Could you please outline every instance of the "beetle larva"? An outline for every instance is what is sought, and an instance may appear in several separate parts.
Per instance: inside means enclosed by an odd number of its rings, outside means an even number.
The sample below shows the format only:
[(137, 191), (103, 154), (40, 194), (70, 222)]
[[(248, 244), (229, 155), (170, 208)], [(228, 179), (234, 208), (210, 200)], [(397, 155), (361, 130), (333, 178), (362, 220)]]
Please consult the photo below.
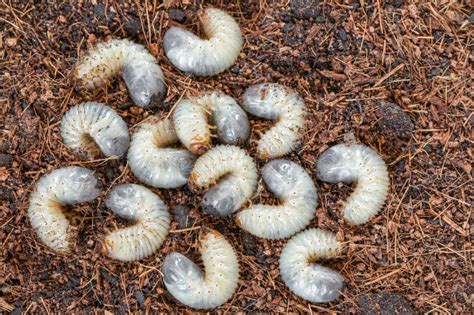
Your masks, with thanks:
[(317, 261), (321, 259), (330, 259), (340, 255), (342, 248), (341, 243), (337, 241), (334, 233), (320, 229), (309, 229), (295, 235), (284, 245), (279, 262), (280, 273), (283, 280), (286, 285), (292, 292), (306, 300), (317, 303), (325, 303), (337, 299), (343, 286), (344, 279), (339, 272), (315, 263)]
[(251, 157), (241, 148), (233, 146), (225, 146), (221, 145), (213, 148), (196, 160), (195, 164), (190, 177), (190, 184), (194, 187), (200, 189), (206, 189), (221, 179), (217, 184), (207, 191), (202, 200), (201, 205), (204, 210), (211, 215), (220, 216), (228, 215), (238, 210), (252, 195), (256, 188), (257, 180), (257, 172), (255, 163)]
[(210, 231), (200, 239), (200, 249), (204, 268), (204, 272), (193, 262), (182, 254), (175, 252), (168, 255), (165, 259), (162, 268), (164, 282), (167, 289), (177, 300), (186, 305), (198, 309), (208, 309), (217, 307), (223, 304), (231, 298), (237, 288), (239, 276), (239, 265), (235, 251), (229, 242), (218, 231)]
[(250, 86), (245, 92), (242, 97), (242, 107), (251, 114), (258, 117), (277, 121), (275, 125), (266, 132), (264, 134), (258, 142), (257, 151), (259, 158), (266, 160), (280, 157), (294, 150), (302, 136), (302, 131), (304, 127), (306, 112), (305, 105), (302, 99), (294, 92), (281, 85), (273, 83), (263, 83)]
[(148, 52), (144, 46), (130, 41), (126, 39), (113, 39), (106, 42), (99, 43), (94, 50), (92, 50), (79, 61), (75, 68), (74, 76), (78, 81), (80, 85), (88, 89), (98, 88), (105, 85), (113, 77), (121, 73), (126, 84), (133, 102), (138, 106), (145, 108), (152, 106), (162, 100), (166, 94), (167, 90), (164, 80), (164, 76), (162, 71), (155, 58)]
[(175, 188), (186, 184), (196, 158), (192, 153), (184, 149), (172, 148), (167, 147), (179, 143), (179, 140), (173, 127), (169, 119), (164, 120), (149, 122), (140, 124), (140, 129), (132, 136), (132, 140), (128, 152), (128, 161), (131, 169), (135, 176), (141, 181), (152, 186), (162, 188)]
[(212, 93), (206, 93), (197, 97), (182, 100), (176, 107), (173, 114), (173, 120), (178, 137), (187, 149), (196, 154), (201, 154), (208, 150), (211, 146), (211, 133), (208, 121), (217, 127), (217, 135), (220, 141), (225, 144), (238, 145), (243, 144), (248, 138), (250, 131), (249, 121), (246, 114), (233, 98), (225, 94), (213, 91)]
[(128, 129), (126, 124), (120, 116), (111, 108), (101, 103), (93, 102), (85, 102), (72, 107), (62, 118), (60, 130), (65, 145), (77, 151), (85, 151), (90, 154), (98, 147), (103, 154), (108, 157), (113, 156), (122, 156), (127, 150), (130, 139)]
[(58, 169), (41, 177), (37, 184), (35, 189), (30, 198), (30, 204), (28, 210), (28, 215), (32, 226), (43, 243), (52, 249), (58, 252), (67, 252), (74, 239), (75, 234), (69, 222), (63, 212), (63, 206), (87, 202), (97, 198), (101, 191), (101, 184), (91, 170), (85, 168), (72, 166)]
[(233, 18), (223, 11), (213, 8), (209, 8), (199, 13), (199, 18), (202, 24), (207, 39), (202, 39), (191, 32), (179, 27), (172, 27), (164, 34), (163, 44), (166, 55), (172, 64), (182, 71), (188, 73), (199, 76), (210, 76), (222, 72), (231, 66), (237, 59), (242, 48), (243, 40), (239, 26)]
[(389, 178), (386, 165), (382, 158), (374, 151), (365, 145), (357, 144), (338, 144), (325, 151), (319, 158), (316, 167), (317, 177), (323, 181), (332, 183), (343, 182), (357, 182), (356, 188), (344, 203), (343, 212), (344, 217), (350, 224), (357, 225), (363, 224), (367, 222), (379, 212), (384, 203), (388, 193), (389, 185)]
[(276, 206), (260, 204), (255, 204), (237, 214), (236, 221), (239, 226), (248, 232), (259, 237), (269, 239), (280, 239), (289, 237), (306, 227), (314, 216), (318, 201), (316, 188), (311, 178), (301, 166), (289, 160), (280, 159), (268, 162), (262, 169), (262, 177), (269, 189), (281, 202)]
[(109, 194), (106, 201), (106, 206), (119, 216), (125, 219), (133, 221), (135, 225), (113, 231), (106, 236), (104, 241), (106, 254), (110, 257), (118, 260), (127, 261), (139, 260), (149, 256), (156, 252), (161, 246), (169, 231), (170, 217), (165, 204), (158, 196), (148, 189), (142, 186), (134, 184), (125, 184), (115, 187)]

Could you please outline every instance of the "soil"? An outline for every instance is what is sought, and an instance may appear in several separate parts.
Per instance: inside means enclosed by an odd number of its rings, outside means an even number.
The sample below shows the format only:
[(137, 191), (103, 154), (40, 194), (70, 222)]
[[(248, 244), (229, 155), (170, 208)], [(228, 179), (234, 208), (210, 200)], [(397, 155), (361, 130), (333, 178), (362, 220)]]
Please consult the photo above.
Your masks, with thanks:
[[(218, 229), (234, 245), (240, 259), (241, 275), (238, 289), (232, 300), (218, 308), (216, 312), (292, 312), (393, 313), (400, 308), (418, 313), (471, 313), (474, 300), (472, 184), (472, 146), (473, 10), (463, 1), (350, 0), (340, 1), (240, 1), (232, 5), (220, 0), (211, 4), (228, 11), (238, 20), (245, 38), (245, 45), (235, 65), (223, 73), (209, 78), (189, 77), (173, 67), (164, 55), (161, 44), (164, 33), (171, 25), (181, 25), (200, 32), (196, 12), (210, 4), (190, 0), (148, 4), (124, 0), (32, 5), (29, 1), (3, 2), (0, 6), (0, 55), (1, 59), (0, 164), (0, 311), (48, 313), (68, 312), (81, 313), (104, 312), (121, 313), (142, 311), (189, 312), (188, 308), (177, 302), (164, 288), (160, 268), (165, 255), (176, 250), (198, 260), (198, 234), (203, 227)], [(230, 218), (216, 219), (203, 214), (198, 206), (201, 197), (186, 187), (172, 190), (154, 189), (172, 210), (179, 205), (190, 209), (175, 212), (170, 235), (156, 254), (139, 262), (123, 263), (109, 259), (100, 252), (102, 234), (123, 223), (106, 208), (103, 201), (107, 191), (119, 183), (137, 182), (124, 160), (97, 159), (87, 162), (63, 145), (58, 128), (62, 116), (69, 107), (87, 100), (104, 102), (115, 108), (131, 128), (150, 115), (166, 116), (180, 96), (210, 89), (221, 90), (238, 99), (249, 85), (262, 82), (276, 82), (292, 88), (303, 97), (309, 111), (303, 144), (287, 158), (299, 163), (311, 174), (318, 187), (320, 203), (310, 227), (321, 227), (335, 232), (347, 245), (342, 257), (324, 264), (340, 271), (347, 281), (341, 297), (331, 304), (311, 304), (290, 293), (279, 276), (278, 258), (285, 241), (261, 240), (242, 232)], [(98, 42), (112, 37), (129, 38), (146, 46), (157, 57), (164, 72), (169, 90), (163, 108), (144, 110), (132, 105), (122, 79), (113, 80), (107, 89), (89, 96), (76, 89), (70, 73), (78, 58)], [(38, 240), (27, 218), (29, 194), (42, 174), (67, 165), (80, 165), (94, 170), (104, 185), (104, 194), (94, 202), (75, 207), (77, 236), (75, 245), (67, 256), (55, 254)], [(319, 182), (314, 174), (316, 158), (331, 145), (342, 142), (349, 135), (376, 150), (388, 164), (391, 182), (390, 194), (381, 213), (366, 225), (353, 227), (344, 222), (338, 208), (351, 189), (349, 185), (331, 185)], [(251, 117), (252, 136), (246, 148), (254, 157), (258, 131), (264, 131), (271, 123)], [(263, 186), (253, 202), (267, 202), (273, 198)]]

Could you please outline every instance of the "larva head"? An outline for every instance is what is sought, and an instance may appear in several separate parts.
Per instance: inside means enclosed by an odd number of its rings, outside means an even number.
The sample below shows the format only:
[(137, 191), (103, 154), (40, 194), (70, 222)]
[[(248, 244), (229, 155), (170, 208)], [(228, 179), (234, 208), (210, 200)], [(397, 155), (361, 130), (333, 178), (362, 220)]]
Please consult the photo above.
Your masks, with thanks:
[(201, 269), (196, 264), (180, 253), (174, 252), (166, 256), (162, 266), (163, 280), (168, 290), (178, 299), (180, 296), (188, 294), (193, 290), (194, 286), (204, 279), (204, 275)]
[(231, 145), (240, 145), (246, 142), (250, 133), (250, 127), (247, 115), (245, 113), (242, 109), (232, 98), (227, 96), (228, 97), (221, 97), (222, 102), (226, 102), (220, 104), (217, 110), (213, 113), (212, 118), (213, 123), (217, 128), (220, 142)]
[(273, 194), (279, 198), (283, 196), (289, 191), (293, 189), (303, 175), (302, 169), (295, 163), (289, 160), (285, 159), (279, 159), (277, 160), (273, 160), (269, 162), (263, 167), (262, 171), (262, 175), (263, 179), (268, 187), (273, 193)]
[(132, 220), (136, 219), (137, 215), (137, 206), (145, 196), (143, 194), (142, 189), (147, 189), (141, 186), (133, 184), (124, 184), (116, 187), (109, 193), (106, 202), (106, 206), (112, 210), (115, 213), (121, 217), (128, 220)]
[(63, 204), (69, 204), (69, 205), (86, 202), (96, 198), (101, 193), (102, 187), (101, 183), (99, 182), (97, 178), (91, 170), (81, 167), (73, 167), (60, 168), (44, 178), (48, 180), (45, 184), (55, 187), (58, 187), (58, 190), (65, 191), (60, 197), (58, 201)]
[(239, 207), (242, 202), (243, 194), (239, 186), (232, 182), (232, 178), (228, 177), (223, 179), (215, 186), (208, 190), (208, 192), (204, 195), (202, 200), (201, 205), (204, 211), (211, 215), (216, 216), (225, 216), (230, 214), (236, 211)]
[(267, 119), (276, 120), (280, 114), (275, 104), (287, 101), (286, 98), (285, 88), (277, 84), (269, 83), (263, 83), (250, 86), (245, 92), (242, 97), (242, 105), (245, 110), (255, 116)]
[(129, 91), (130, 96), (135, 104), (143, 108), (148, 108), (162, 101), (162, 99), (166, 96), (167, 90), (164, 80), (163, 74), (159, 66), (153, 62), (132, 59), (126, 62), (123, 69), (123, 77)]
[(325, 151), (318, 159), (316, 169), (317, 176), (320, 180), (331, 183), (344, 182), (351, 182), (356, 181), (358, 177), (359, 164), (358, 158), (351, 146), (344, 144), (338, 144)]

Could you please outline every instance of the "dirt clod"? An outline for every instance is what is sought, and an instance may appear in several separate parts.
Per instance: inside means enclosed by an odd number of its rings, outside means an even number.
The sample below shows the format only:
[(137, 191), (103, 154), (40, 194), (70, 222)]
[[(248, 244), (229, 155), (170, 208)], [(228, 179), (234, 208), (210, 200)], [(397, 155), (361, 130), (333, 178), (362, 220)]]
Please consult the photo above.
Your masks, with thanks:
[(379, 294), (371, 294), (364, 296), (360, 297), (357, 301), (360, 308), (357, 314), (378, 315), (411, 315), (415, 314), (411, 306), (406, 299), (402, 296), (398, 294), (392, 293), (381, 293)]
[(407, 138), (412, 131), (414, 130), (414, 126), (409, 116), (397, 105), (391, 102), (381, 101), (378, 105), (382, 115), (382, 117), (378, 124), (381, 131), (385, 135), (390, 137), (395, 135), (401, 138)]

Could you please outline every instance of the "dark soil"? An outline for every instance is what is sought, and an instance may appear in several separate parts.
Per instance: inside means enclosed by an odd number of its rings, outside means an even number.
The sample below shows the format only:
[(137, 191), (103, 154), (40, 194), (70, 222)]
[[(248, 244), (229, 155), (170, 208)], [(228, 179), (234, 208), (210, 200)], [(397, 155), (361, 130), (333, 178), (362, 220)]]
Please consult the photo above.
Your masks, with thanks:
[[(348, 313), (411, 310), (416, 313), (471, 313), (474, 293), (473, 261), (472, 164), (472, 111), (473, 47), (472, 8), (463, 1), (421, 1), (416, 4), (404, 0), (318, 1), (241, 1), (231, 5), (223, 1), (212, 4), (231, 13), (238, 21), (245, 37), (245, 46), (236, 64), (222, 74), (208, 78), (188, 77), (173, 67), (163, 54), (162, 37), (168, 26), (181, 24), (198, 32), (196, 11), (209, 4), (189, 0), (155, 5), (126, 1), (89, 2), (33, 5), (27, 1), (9, 1), (0, 3), (0, 71), (2, 92), (0, 118), (0, 311), (48, 313), (138, 312), (179, 312), (187, 310), (165, 290), (160, 271), (162, 259), (171, 251), (178, 251), (198, 260), (198, 235), (201, 228), (208, 227), (222, 231), (238, 252), (241, 268), (239, 287), (233, 299), (219, 308), (217, 312), (335, 312)], [(342, 142), (348, 134), (378, 151), (387, 163), (392, 184), (386, 205), (377, 217), (362, 227), (351, 227), (343, 221), (338, 205), (350, 190), (350, 186), (324, 184), (313, 177), (319, 188), (319, 206), (311, 226), (331, 230), (348, 244), (342, 256), (324, 264), (341, 271), (347, 281), (342, 295), (335, 303), (311, 304), (290, 293), (279, 276), (278, 259), (284, 241), (261, 240), (242, 232), (230, 218), (216, 219), (203, 214), (198, 207), (200, 198), (187, 187), (173, 190), (155, 190), (172, 210), (178, 205), (187, 205), (191, 221), (173, 220), (170, 236), (156, 254), (139, 262), (126, 263), (110, 260), (101, 253), (101, 239), (106, 231), (121, 223), (104, 205), (105, 192), (120, 183), (136, 182), (124, 160), (113, 161), (101, 159), (85, 162), (63, 145), (58, 128), (62, 116), (69, 107), (87, 100), (104, 102), (115, 108), (131, 127), (151, 115), (165, 116), (183, 93), (191, 94), (210, 89), (221, 90), (238, 99), (248, 85), (261, 82), (277, 82), (294, 89), (303, 97), (309, 110), (303, 146), (288, 156), (313, 174), (318, 155), (333, 144)], [(124, 82), (117, 78), (106, 91), (87, 96), (76, 90), (70, 72), (79, 57), (98, 42), (111, 37), (128, 37), (148, 47), (157, 58), (165, 74), (169, 90), (163, 109), (144, 110), (131, 105)], [(104, 193), (97, 201), (75, 208), (78, 234), (77, 241), (70, 254), (62, 256), (52, 252), (39, 242), (27, 218), (29, 194), (42, 174), (67, 165), (81, 165), (95, 170), (104, 185)], [(254, 155), (257, 132), (269, 127), (270, 123), (252, 118), (253, 133), (246, 150)], [(271, 200), (271, 195), (264, 189), (255, 197), (254, 202)], [(388, 109), (380, 106), (381, 102), (390, 102)]]

